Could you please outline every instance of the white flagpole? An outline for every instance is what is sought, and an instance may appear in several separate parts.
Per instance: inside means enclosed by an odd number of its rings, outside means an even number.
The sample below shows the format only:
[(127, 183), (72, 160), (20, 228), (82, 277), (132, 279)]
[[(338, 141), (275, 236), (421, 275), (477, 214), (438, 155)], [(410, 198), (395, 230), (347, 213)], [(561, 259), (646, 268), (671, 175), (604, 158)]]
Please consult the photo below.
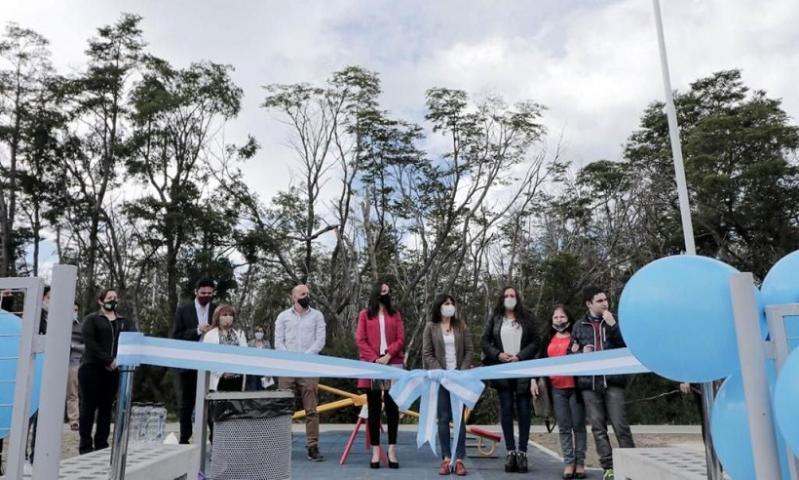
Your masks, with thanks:
[[(658, 41), (665, 96), (666, 111), (677, 186), (679, 203), (686, 253), (690, 255), (695, 255), (696, 251), (685, 172), (678, 125), (671, 84), (659, 0), (653, 0), (653, 5)], [(703, 415), (704, 437), (708, 480), (722, 480), (721, 466), (713, 448), (710, 433), (710, 417), (714, 396), (713, 383), (704, 383), (703, 388)]]

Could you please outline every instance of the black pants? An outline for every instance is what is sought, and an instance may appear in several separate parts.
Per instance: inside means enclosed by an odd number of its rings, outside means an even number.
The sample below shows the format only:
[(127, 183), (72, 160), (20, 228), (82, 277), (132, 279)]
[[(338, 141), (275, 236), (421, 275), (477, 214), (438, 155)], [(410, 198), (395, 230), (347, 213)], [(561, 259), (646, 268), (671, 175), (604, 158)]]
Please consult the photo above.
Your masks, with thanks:
[(399, 420), (399, 410), (397, 405), (387, 391), (366, 389), (368, 412), (368, 424), (371, 446), (380, 446), (380, 440), (381, 414), (382, 407), (381, 403), (385, 403), (385, 410), (387, 419), (388, 437), (388, 444), (393, 445), (397, 443), (397, 435)]
[[(119, 384), (119, 371), (108, 372), (103, 365), (82, 365), (79, 370), (78, 375), (80, 391), (80, 406), (79, 429), (80, 438), (79, 453), (82, 454), (107, 448), (110, 429), (112, 406)], [(92, 442), (92, 430), (96, 418), (96, 428)]]
[[(243, 385), (243, 376), (239, 375), (231, 378), (220, 378), (216, 391), (222, 392), (225, 391), (242, 391)], [(213, 422), (209, 417), (207, 421), (208, 426), (209, 430), (209, 440), (213, 443)]]
[(188, 444), (192, 434), (193, 427), (192, 416), (195, 404), (196, 396), (197, 374), (196, 370), (177, 370), (178, 375), (179, 409), (180, 437), (179, 443), (184, 444)]

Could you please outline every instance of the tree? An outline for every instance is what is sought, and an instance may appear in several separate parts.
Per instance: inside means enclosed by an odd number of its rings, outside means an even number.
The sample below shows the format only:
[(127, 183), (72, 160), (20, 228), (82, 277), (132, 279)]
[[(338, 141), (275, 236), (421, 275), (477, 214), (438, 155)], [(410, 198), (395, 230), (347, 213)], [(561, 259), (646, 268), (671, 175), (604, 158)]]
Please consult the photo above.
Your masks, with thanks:
[[(799, 171), (791, 153), (799, 149), (799, 128), (790, 124), (788, 115), (781, 109), (779, 100), (771, 99), (762, 90), (751, 92), (741, 81), (740, 70), (730, 70), (717, 73), (692, 83), (690, 92), (677, 95), (675, 100), (680, 119), (682, 140), (696, 232), (697, 248), (700, 253), (718, 258), (762, 278), (773, 263), (795, 247), (799, 241)], [(643, 172), (643, 179), (650, 188), (652, 201), (671, 210), (671, 214), (665, 218), (676, 231), (676, 190), (670, 177), (668, 135), (662, 104), (654, 103), (647, 109), (641, 121), (641, 128), (631, 136), (624, 155), (632, 167)]]
[(17, 249), (21, 247), (24, 241), (24, 230), (15, 227), (18, 213), (18, 203), (20, 194), (21, 152), (32, 139), (31, 123), (36, 122), (37, 108), (33, 105), (43, 96), (51, 68), (49, 62), (48, 40), (32, 30), (23, 28), (10, 22), (6, 27), (5, 35), (0, 42), (0, 57), (8, 63), (9, 69), (0, 70), (0, 144), (4, 145), (7, 161), (0, 157), (0, 218), (0, 276), (10, 276), (16, 274), (15, 261), (17, 257)]
[(146, 72), (132, 93), (133, 113), (133, 133), (130, 145), (132, 154), (126, 164), (130, 173), (151, 191), (126, 206), (127, 213), (134, 218), (147, 220), (148, 226), (142, 241), (156, 249), (165, 249), (167, 309), (174, 312), (178, 301), (179, 260), (184, 248), (203, 238), (206, 245), (218, 246), (238, 215), (215, 214), (219, 205), (204, 200), (204, 188), (210, 177), (209, 167), (206, 162), (208, 143), (217, 131), (218, 123), (236, 116), (239, 112), (242, 92), (232, 81), (229, 75), (232, 67), (211, 63), (196, 63), (185, 69), (176, 69), (163, 60), (151, 57), (146, 60)]
[(125, 118), (128, 112), (127, 97), (132, 81), (131, 76), (138, 66), (144, 45), (139, 25), (141, 17), (125, 13), (115, 25), (99, 28), (97, 37), (90, 39), (86, 52), (89, 63), (87, 70), (71, 82), (71, 92), (74, 103), (74, 115), (78, 122), (75, 134), (80, 137), (80, 147), (75, 156), (65, 157), (65, 165), (70, 183), (68, 194), (71, 211), (72, 225), (86, 230), (74, 238), (80, 245), (81, 258), (84, 262), (84, 304), (92, 305), (97, 286), (97, 264), (101, 254), (101, 229), (106, 225), (109, 215), (105, 208), (108, 194), (116, 187), (120, 179), (119, 167), (128, 154), (125, 148), (126, 139)]

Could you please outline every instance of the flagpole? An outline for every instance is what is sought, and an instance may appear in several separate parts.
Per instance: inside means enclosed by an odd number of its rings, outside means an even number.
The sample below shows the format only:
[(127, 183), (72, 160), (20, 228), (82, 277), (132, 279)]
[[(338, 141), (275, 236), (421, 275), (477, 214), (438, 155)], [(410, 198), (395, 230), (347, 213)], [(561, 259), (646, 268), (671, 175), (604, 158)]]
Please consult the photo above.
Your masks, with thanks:
[[(656, 25), (663, 82), (664, 86), (666, 111), (677, 186), (680, 211), (686, 254), (691, 255), (696, 255), (696, 251), (687, 186), (678, 125), (671, 84), (659, 0), (653, 0), (653, 7)], [(710, 432), (710, 417), (714, 396), (713, 382), (702, 384), (703, 398), (702, 406), (705, 450), (707, 466), (707, 476), (709, 480), (722, 480), (721, 466), (713, 448)]]

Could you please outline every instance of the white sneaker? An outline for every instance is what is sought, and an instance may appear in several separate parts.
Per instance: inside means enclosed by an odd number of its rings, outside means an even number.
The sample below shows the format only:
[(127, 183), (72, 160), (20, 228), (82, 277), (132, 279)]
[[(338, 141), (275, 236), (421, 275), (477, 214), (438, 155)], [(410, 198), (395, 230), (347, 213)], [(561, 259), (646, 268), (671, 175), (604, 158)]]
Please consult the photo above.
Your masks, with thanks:
[(26, 475), (32, 475), (33, 473), (33, 469), (32, 464), (26, 461), (23, 466), (23, 474)]

